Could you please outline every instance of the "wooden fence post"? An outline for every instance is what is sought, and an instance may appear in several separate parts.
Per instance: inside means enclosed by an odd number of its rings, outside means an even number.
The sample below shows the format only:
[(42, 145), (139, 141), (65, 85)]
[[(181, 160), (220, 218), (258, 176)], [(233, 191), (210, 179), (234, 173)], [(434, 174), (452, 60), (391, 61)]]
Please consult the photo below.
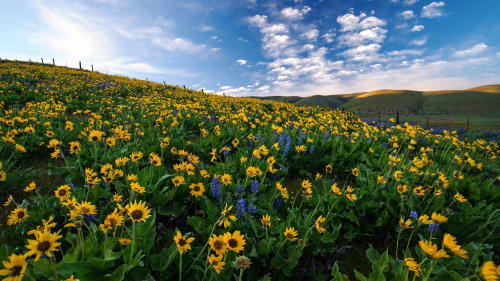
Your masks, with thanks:
[(427, 116), (426, 121), (426, 126), (428, 129), (429, 125), (429, 116)]
[(81, 62), (80, 60), (79, 62), (79, 69), (81, 70), (82, 69)]
[(400, 122), (399, 115), (399, 111), (397, 111), (396, 116), (396, 123), (399, 124)]
[(466, 131), (470, 130), (469, 129), (469, 117), (467, 117), (466, 124)]
[(380, 124), (381, 120), (381, 113), (379, 110), (378, 115), (378, 121)]
[(91, 64), (91, 69), (93, 73), (94, 71), (93, 64)]
[(53, 57), (52, 61), (54, 66), (55, 66), (55, 59)]
[(42, 65), (44, 63), (43, 58), (41, 58)]

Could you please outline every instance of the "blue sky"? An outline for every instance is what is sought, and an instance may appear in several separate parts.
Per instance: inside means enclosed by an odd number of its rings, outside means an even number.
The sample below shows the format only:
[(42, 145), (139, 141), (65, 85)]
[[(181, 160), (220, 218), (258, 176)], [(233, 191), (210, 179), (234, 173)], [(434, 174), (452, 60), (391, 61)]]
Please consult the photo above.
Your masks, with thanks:
[(500, 0), (447, 0), (443, 1), (421, 0), (275, 0), (83, 0), (17, 0), (0, 2), (0, 57), (24, 60), (56, 59), (56, 64), (77, 67), (79, 60), (86, 69), (92, 65), (101, 72), (151, 80), (233, 95), (290, 95), (337, 94), (391, 88), (422, 90), (461, 89), (487, 84), (500, 83)]

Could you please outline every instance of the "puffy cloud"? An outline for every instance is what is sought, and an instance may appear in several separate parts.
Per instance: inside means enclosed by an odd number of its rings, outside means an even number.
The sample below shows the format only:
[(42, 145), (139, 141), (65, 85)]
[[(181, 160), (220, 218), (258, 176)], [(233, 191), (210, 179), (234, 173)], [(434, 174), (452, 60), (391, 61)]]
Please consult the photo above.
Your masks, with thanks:
[(414, 39), (411, 41), (410, 42), (411, 45), (420, 46), (422, 46), (426, 44), (427, 42), (427, 38), (423, 37), (425, 38)]
[(343, 52), (343, 54), (351, 59), (351, 60), (356, 61), (371, 62), (376, 60), (380, 56), (379, 53), (378, 53), (382, 46), (379, 44), (372, 43), (372, 44), (365, 45), (361, 45), (354, 48), (349, 49)]
[(379, 43), (383, 42), (386, 36), (387, 30), (379, 27), (372, 27), (374, 28), (367, 29), (357, 32), (351, 32), (344, 34), (339, 37), (339, 41), (344, 45), (349, 46), (355, 46), (360, 45), (371, 42)]
[(199, 30), (204, 32), (213, 31), (214, 29), (214, 27), (207, 25), (201, 25), (199, 28)]
[(374, 16), (366, 17), (366, 13), (362, 13), (358, 16), (350, 13), (337, 17), (337, 21), (341, 27), (340, 31), (352, 31), (371, 28), (375, 27), (384, 26), (386, 25), (386, 22), (383, 20)]
[(331, 33), (326, 33), (321, 36), (321, 38), (323, 38), (327, 43), (331, 43), (335, 40), (334, 39), (335, 34)]
[(411, 10), (406, 10), (402, 12), (400, 13), (402, 14), (400, 14), (402, 18), (406, 19), (410, 19), (415, 17), (415, 15), (413, 11)]
[(409, 31), (414, 32), (419, 32), (423, 30), (424, 30), (424, 26), (422, 25), (416, 25)]
[(292, 21), (299, 20), (303, 19), (304, 16), (311, 11), (311, 8), (308, 6), (304, 6), (304, 8), (300, 9), (301, 10), (295, 8), (289, 7), (285, 8), (281, 10), (281, 15), (285, 18)]
[(397, 50), (386, 53), (390, 56), (399, 56), (416, 55), (421, 55), (423, 51), (421, 50), (409, 49), (405, 49), (407, 50)]
[(235, 62), (238, 63), (240, 65), (246, 65), (247, 64), (247, 60), (241, 59), (239, 59)]
[(421, 16), (427, 18), (431, 18), (440, 17), (444, 15), (444, 13), (441, 9), (445, 6), (445, 2), (441, 1), (438, 2), (433, 2), (423, 7), (422, 10)]
[(485, 51), (488, 47), (488, 45), (484, 43), (479, 43), (475, 45), (468, 49), (460, 50), (455, 52), (454, 55), (460, 57), (474, 56)]
[(263, 27), (267, 22), (268, 17), (265, 15), (254, 15), (254, 16), (247, 18), (247, 20), (249, 23), (258, 27)]
[(317, 39), (319, 35), (319, 31), (315, 28), (314, 28), (310, 30), (301, 34), (300, 36), (305, 39), (312, 41), (318, 40)]
[(414, 4), (419, 1), (417, 0), (404, 0), (404, 5), (408, 5), (409, 6)]

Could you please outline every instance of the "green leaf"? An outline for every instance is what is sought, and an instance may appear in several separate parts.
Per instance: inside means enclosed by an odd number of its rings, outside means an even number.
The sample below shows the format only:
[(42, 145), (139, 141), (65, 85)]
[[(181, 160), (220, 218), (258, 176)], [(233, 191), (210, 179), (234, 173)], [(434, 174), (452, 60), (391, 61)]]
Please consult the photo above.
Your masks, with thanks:
[(368, 281), (368, 279), (361, 273), (354, 269), (354, 273), (357, 280), (364, 281)]

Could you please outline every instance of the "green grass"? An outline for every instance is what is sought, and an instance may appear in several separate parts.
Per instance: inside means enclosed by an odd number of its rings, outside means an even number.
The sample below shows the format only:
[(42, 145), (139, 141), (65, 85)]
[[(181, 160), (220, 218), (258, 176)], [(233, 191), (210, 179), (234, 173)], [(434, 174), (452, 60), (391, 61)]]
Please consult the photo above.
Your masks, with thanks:
[[(500, 117), (492, 117), (472, 115), (468, 116), (459, 114), (453, 115), (408, 115), (400, 114), (400, 123), (408, 122), (422, 126), (441, 127), (452, 129), (466, 129), (467, 125), (467, 118), (469, 118), (469, 123), (468, 130), (479, 130), (500, 131)], [(364, 120), (379, 120), (378, 114), (374, 113), (366, 113), (364, 114), (359, 114), (359, 117)], [(387, 121), (391, 118), (396, 118), (396, 114), (381, 114), (380, 119), (382, 121)]]

